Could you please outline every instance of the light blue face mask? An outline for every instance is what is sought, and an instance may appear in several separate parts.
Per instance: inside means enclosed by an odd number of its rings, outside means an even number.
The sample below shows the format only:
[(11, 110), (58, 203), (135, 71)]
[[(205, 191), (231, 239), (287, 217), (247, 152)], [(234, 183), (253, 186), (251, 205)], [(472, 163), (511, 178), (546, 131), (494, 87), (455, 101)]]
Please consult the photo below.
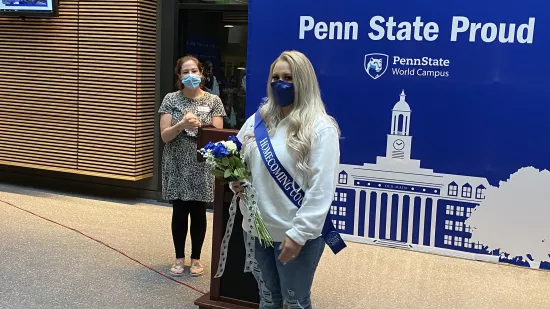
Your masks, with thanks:
[(182, 82), (185, 87), (188, 88), (194, 89), (198, 87), (201, 84), (202, 80), (200, 76), (195, 74), (188, 74), (182, 78)]

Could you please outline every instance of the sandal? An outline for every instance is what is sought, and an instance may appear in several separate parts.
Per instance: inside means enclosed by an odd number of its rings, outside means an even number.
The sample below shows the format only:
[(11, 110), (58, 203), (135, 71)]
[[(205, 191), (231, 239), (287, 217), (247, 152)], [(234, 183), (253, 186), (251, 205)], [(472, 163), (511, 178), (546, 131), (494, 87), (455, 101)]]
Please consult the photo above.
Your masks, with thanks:
[(184, 269), (185, 271), (184, 265), (181, 263), (176, 263), (171, 267), (170, 272), (172, 276), (177, 276), (175, 277), (182, 276), (184, 273)]
[(200, 276), (204, 274), (204, 267), (200, 261), (196, 260), (197, 261), (193, 261), (190, 270), (191, 276), (195, 277)]

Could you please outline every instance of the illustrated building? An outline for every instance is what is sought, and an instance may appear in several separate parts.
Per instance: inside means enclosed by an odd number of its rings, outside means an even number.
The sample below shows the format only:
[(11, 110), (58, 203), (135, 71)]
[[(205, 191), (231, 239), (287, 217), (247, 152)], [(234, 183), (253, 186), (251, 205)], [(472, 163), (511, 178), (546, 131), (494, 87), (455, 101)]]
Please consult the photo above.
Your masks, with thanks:
[(399, 100), (392, 109), (391, 126), (387, 138), (386, 155), (376, 157), (376, 164), (351, 165), (341, 164), (337, 188), (330, 212), (333, 223), (341, 233), (351, 235), (353, 239), (382, 241), (397, 246), (416, 245), (475, 253), (487, 253), (481, 244), (472, 242), (470, 228), (465, 221), (485, 199), (484, 193), (489, 184), (486, 178), (436, 173), (431, 169), (421, 168), (419, 160), (411, 159), (412, 138), (410, 134), (411, 110), (405, 99), (406, 95), (403, 90)]

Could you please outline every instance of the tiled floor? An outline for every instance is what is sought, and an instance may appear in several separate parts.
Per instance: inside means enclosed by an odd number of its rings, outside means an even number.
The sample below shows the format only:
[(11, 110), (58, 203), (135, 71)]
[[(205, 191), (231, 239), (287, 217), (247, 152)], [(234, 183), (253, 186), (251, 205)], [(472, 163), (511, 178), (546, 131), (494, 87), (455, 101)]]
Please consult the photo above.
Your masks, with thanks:
[[(195, 308), (192, 301), (201, 295), (187, 287), (169, 280), (114, 251), (77, 233), (0, 202), (0, 308)], [(349, 244), (349, 248), (337, 256), (326, 250), (315, 279), (313, 297), (315, 308), (369, 308), (384, 309), (399, 308), (446, 309), (521, 308), (550, 309), (550, 272), (538, 271), (359, 244)], [(170, 232), (171, 207), (140, 201), (106, 201), (99, 199), (79, 197), (0, 184), (0, 199), (90, 235), (165, 273), (172, 262), (173, 254)], [(182, 277), (182, 280), (201, 290), (208, 290), (208, 274), (201, 278)], [(204, 262), (209, 263), (211, 234), (209, 229), (204, 247)]]

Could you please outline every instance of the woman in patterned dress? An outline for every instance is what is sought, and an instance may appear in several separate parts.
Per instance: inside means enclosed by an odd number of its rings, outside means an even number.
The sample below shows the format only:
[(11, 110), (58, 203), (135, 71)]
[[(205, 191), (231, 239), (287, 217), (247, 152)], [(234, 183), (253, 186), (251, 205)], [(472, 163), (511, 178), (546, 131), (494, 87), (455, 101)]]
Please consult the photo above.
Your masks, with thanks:
[(190, 272), (192, 276), (201, 276), (204, 272), (204, 268), (200, 260), (200, 256), (206, 232), (206, 203), (213, 202), (213, 187), (214, 179), (205, 164), (197, 162), (196, 134), (199, 126), (211, 124), (219, 128), (223, 128), (223, 119), (225, 112), (222, 102), (218, 96), (206, 92), (202, 89), (204, 80), (203, 69), (199, 61), (195, 57), (187, 56), (177, 60), (176, 71), (179, 91), (173, 92), (166, 95), (159, 109), (161, 138), (166, 144), (163, 152), (162, 163), (162, 188), (163, 198), (170, 201), (173, 206), (172, 225), (172, 233), (176, 256), (176, 260), (170, 271), (173, 276), (183, 276), (185, 261), (185, 245), (188, 227), (188, 218), (191, 218), (190, 230), (192, 247)]

